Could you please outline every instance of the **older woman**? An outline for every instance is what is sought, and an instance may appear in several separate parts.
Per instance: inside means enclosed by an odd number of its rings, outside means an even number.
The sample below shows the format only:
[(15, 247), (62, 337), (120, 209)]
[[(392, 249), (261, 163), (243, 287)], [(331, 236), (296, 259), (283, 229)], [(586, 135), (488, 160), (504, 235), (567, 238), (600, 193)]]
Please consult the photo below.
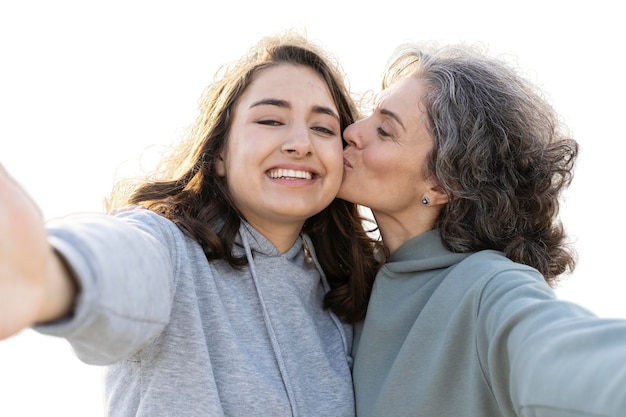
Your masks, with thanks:
[(346, 128), (345, 173), (339, 197), (371, 208), (389, 256), (376, 278), (365, 321), (355, 336), (353, 373), (358, 416), (623, 416), (626, 409), (626, 321), (601, 319), (579, 306), (557, 299), (551, 288), (560, 275), (575, 268), (575, 260), (558, 217), (560, 193), (571, 180), (578, 147), (559, 124), (556, 113), (535, 88), (509, 66), (467, 46), (452, 46), (426, 51), (415, 45), (400, 48), (384, 74), (383, 88), (372, 114)]

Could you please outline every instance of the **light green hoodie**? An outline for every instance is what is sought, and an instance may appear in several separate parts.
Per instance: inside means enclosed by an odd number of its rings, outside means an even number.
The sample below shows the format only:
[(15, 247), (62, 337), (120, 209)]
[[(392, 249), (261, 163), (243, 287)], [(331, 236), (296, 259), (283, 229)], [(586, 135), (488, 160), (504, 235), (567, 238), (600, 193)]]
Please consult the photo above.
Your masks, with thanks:
[(399, 417), (404, 416), (445, 417), (468, 416), (482, 417), (503, 416), (626, 416), (626, 320), (601, 319), (577, 305), (557, 299), (537, 270), (510, 261), (500, 252), (484, 251), (473, 254), (454, 254), (445, 249), (437, 231), (431, 231), (409, 241), (395, 252), (377, 276), (365, 321), (356, 331), (353, 353), (355, 360), (353, 373), (358, 417)]

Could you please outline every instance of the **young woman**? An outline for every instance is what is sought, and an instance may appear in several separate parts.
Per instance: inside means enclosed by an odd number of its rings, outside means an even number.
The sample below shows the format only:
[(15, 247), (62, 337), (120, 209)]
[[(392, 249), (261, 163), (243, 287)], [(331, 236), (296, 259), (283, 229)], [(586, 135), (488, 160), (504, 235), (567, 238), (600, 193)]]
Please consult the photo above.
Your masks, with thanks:
[(354, 108), (333, 59), (302, 37), (289, 34), (265, 38), (207, 88), (201, 102), (200, 114), (187, 140), (170, 156), (155, 176), (140, 183), (121, 182), (110, 200), (116, 215), (75, 215), (44, 226), (36, 208), (4, 170), (0, 176), (0, 338), (32, 325), (42, 332), (67, 338), (80, 358), (87, 363), (106, 365), (106, 408), (109, 416), (134, 416), (355, 415), (351, 377), (352, 323), (363, 318), (375, 266), (371, 243), (362, 228), (356, 205), (335, 198), (343, 178), (342, 130), (354, 119)]
[(578, 148), (559, 123), (557, 115), (540, 93), (506, 64), (464, 46), (427, 49), (411, 46), (400, 49), (385, 72), (383, 88), (372, 115), (351, 125), (344, 131), (346, 170), (339, 196), (371, 208), (390, 256), (376, 278), (364, 324), (355, 332), (354, 379), (358, 416), (623, 416), (626, 406), (626, 321), (599, 319), (581, 307), (557, 299), (550, 287), (562, 273), (574, 268), (574, 259), (558, 217), (560, 192), (569, 184)]

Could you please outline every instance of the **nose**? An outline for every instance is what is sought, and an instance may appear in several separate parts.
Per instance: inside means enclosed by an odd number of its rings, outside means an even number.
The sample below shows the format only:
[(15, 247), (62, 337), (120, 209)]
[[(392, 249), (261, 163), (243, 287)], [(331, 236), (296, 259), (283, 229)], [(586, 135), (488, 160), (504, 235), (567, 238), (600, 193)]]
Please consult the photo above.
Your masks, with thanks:
[(344, 129), (343, 136), (344, 141), (346, 142), (347, 146), (353, 146), (360, 149), (363, 145), (363, 141), (360, 132), (360, 125), (361, 121), (356, 121)]
[(284, 142), (281, 149), (284, 153), (300, 158), (312, 155), (313, 151), (313, 147), (309, 133), (308, 127), (304, 126), (294, 126), (288, 134), (288, 138)]

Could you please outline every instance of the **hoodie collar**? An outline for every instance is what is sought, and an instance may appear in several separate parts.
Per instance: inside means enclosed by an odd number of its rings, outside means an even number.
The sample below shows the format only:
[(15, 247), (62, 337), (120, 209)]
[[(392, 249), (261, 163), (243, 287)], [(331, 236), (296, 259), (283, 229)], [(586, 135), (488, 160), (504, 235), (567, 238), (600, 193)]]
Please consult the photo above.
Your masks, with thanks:
[(438, 230), (435, 229), (419, 235), (409, 240), (392, 253), (384, 267), (390, 272), (395, 273), (413, 272), (444, 268), (448, 267), (461, 261), (472, 253), (454, 253), (445, 248), (442, 241)]
[(301, 234), (289, 250), (282, 254), (278, 250), (267, 238), (246, 221), (242, 219), (239, 231), (240, 232), (235, 241), (236, 245), (240, 247), (243, 246), (242, 240), (242, 236), (245, 235), (252, 252), (261, 254), (269, 257), (282, 256), (292, 261), (303, 249), (303, 243)]

